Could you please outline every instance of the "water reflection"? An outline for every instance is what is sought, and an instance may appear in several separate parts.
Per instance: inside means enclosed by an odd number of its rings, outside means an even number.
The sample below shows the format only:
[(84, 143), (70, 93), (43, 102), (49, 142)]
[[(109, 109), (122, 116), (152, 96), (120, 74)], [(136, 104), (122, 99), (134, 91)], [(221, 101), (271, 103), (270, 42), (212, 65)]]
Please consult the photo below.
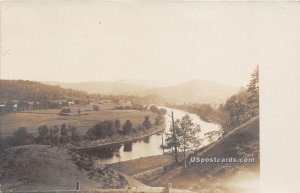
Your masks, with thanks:
[(106, 159), (115, 157), (114, 156), (114, 152), (119, 151), (120, 147), (116, 146), (112, 147), (97, 149), (91, 149), (86, 151), (86, 153), (93, 155), (101, 159)]
[[(115, 163), (119, 161), (123, 161), (135, 159), (142, 157), (145, 157), (157, 155), (163, 155), (162, 149), (159, 148), (162, 143), (162, 136), (167, 131), (171, 124), (171, 118), (166, 115), (166, 128), (168, 128), (164, 132), (160, 133), (130, 142), (113, 146), (113, 147), (90, 150), (89, 149), (89, 153), (95, 154), (99, 158), (101, 162), (109, 164), (111, 163)], [(184, 115), (189, 114), (195, 124), (201, 125), (201, 133), (200, 138), (205, 138), (204, 134), (210, 132), (215, 131), (220, 129), (219, 125), (212, 123), (208, 123), (203, 121), (195, 114), (188, 113), (184, 111), (170, 108), (162, 107), (166, 109), (169, 114), (173, 111), (175, 120), (183, 117)], [(204, 140), (204, 145), (206, 145), (210, 142), (208, 140)]]
[(131, 152), (132, 150), (132, 144), (134, 143), (130, 142), (126, 142), (125, 144), (124, 142), (124, 146), (123, 151), (126, 152)]
[(150, 136), (148, 136), (142, 139), (144, 143), (149, 143), (150, 139)]

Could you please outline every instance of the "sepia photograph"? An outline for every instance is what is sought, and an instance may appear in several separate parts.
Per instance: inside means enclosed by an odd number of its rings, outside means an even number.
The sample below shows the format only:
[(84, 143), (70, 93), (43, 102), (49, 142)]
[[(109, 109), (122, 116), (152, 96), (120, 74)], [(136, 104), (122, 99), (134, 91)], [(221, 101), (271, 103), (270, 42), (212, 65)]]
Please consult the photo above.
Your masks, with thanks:
[[(271, 87), (260, 87), (260, 79), (269, 77), (259, 72), (268, 65), (267, 54), (280, 56), (271, 50), (275, 44), (282, 49), (288, 49), (282, 41), (295, 46), (299, 44), (300, 3), (216, 1), (77, 1), (2, 1), (0, 12), (1, 77), (0, 88), (0, 193), (7, 193), (74, 193), (212, 193), (261, 193), (261, 142), (273, 139), (261, 139), (260, 96), (261, 90), (268, 91)], [(281, 52), (283, 58), (288, 52)], [(272, 96), (264, 96), (272, 101)]]

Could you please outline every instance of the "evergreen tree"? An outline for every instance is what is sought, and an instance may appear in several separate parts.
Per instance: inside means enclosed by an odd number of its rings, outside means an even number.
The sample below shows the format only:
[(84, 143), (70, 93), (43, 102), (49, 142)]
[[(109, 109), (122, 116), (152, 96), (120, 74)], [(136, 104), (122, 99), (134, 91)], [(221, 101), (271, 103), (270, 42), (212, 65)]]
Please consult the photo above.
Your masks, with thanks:
[(183, 152), (184, 160), (185, 168), (186, 166), (186, 159), (187, 155), (186, 154), (189, 150), (196, 149), (201, 145), (201, 140), (197, 137), (199, 132), (200, 132), (200, 126), (196, 125), (194, 125), (190, 116), (189, 115), (185, 115), (181, 120), (177, 119), (166, 134), (165, 145), (161, 147), (164, 149), (169, 149), (174, 152), (175, 161), (176, 159), (175, 148), (177, 148)]
[(230, 130), (241, 125), (253, 117), (257, 116), (259, 113), (259, 67), (257, 66), (255, 70), (251, 75), (251, 79), (247, 89), (246, 90), (242, 90), (237, 94), (234, 95), (227, 100), (224, 106), (224, 108), (226, 115), (226, 120), (224, 125), (223, 126), (224, 130), (224, 134), (225, 134)]
[(249, 84), (248, 87), (247, 91), (248, 91), (250, 96), (249, 97), (248, 99), (249, 109), (251, 111), (251, 115), (254, 116), (258, 115), (259, 111), (259, 66), (257, 65), (255, 70), (251, 75), (251, 79)]
[(143, 125), (146, 129), (150, 129), (152, 126), (152, 124), (150, 120), (149, 116), (146, 116), (144, 117), (145, 119), (143, 123)]
[(184, 161), (185, 167), (187, 166), (186, 163), (186, 152), (193, 149), (197, 149), (201, 144), (201, 142), (199, 138), (197, 136), (200, 131), (200, 126), (194, 125), (190, 116), (189, 115), (185, 115), (181, 120), (177, 120), (176, 122), (178, 129), (178, 134), (177, 134), (179, 141), (179, 147), (182, 152), (183, 150), (184, 157)]

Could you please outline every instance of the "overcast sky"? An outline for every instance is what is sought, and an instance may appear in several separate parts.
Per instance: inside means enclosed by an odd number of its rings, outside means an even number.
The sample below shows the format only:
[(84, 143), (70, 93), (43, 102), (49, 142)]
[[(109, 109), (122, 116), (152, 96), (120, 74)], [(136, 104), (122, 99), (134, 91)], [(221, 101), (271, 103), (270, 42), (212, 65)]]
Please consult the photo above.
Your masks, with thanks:
[[(275, 46), (293, 45), (293, 38), (299, 37), (299, 4), (257, 3), (229, 3), (188, 2), (142, 3), (132, 2), (98, 3), (94, 1), (82, 3), (78, 2), (42, 2), (35, 2), (3, 3), (1, 9), (1, 79), (24, 79), (46, 81), (76, 82), (105, 80), (109, 81), (126, 80), (149, 80), (153, 79), (162, 81), (178, 83), (193, 79), (206, 80), (212, 80), (236, 86), (246, 85), (256, 64), (264, 65), (265, 54)], [(277, 43), (279, 36), (281, 40)]]

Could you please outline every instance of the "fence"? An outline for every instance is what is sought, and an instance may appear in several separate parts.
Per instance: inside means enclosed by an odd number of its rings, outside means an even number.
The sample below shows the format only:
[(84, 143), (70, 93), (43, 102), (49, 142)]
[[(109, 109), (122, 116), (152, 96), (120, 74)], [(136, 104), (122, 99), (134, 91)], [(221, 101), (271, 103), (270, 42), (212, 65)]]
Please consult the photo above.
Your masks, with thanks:
[[(2, 193), (196, 193), (194, 192), (185, 190), (173, 189), (171, 183), (168, 184), (168, 187), (140, 187), (136, 188), (134, 187), (130, 188), (118, 189), (96, 189), (80, 190), (80, 186), (79, 182), (76, 182), (76, 190), (46, 190), (38, 191), (40, 190), (30, 191), (2, 191)], [(1, 189), (0, 191), (1, 193)]]

